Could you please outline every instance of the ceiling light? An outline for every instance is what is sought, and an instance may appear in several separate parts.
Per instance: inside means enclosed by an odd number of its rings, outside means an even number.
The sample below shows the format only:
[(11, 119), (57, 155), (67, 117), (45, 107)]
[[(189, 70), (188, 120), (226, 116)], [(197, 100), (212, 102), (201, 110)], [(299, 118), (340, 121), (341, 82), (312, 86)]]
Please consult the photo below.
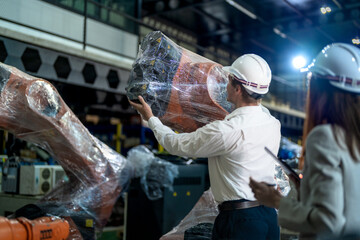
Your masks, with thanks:
[(327, 6), (323, 7), (321, 7), (320, 10), (322, 14), (330, 13), (331, 12), (331, 8)]
[(232, 0), (226, 0), (227, 3), (234, 7), (248, 16), (253, 19), (257, 19), (257, 16), (253, 13), (248, 10), (239, 4)]
[(293, 57), (292, 64), (295, 69), (299, 69), (303, 68), (306, 64), (307, 61), (306, 60), (303, 56), (296, 56), (294, 59)]
[(358, 45), (360, 44), (360, 41), (359, 37), (355, 37), (357, 38), (353, 38), (352, 41), (353, 44)]

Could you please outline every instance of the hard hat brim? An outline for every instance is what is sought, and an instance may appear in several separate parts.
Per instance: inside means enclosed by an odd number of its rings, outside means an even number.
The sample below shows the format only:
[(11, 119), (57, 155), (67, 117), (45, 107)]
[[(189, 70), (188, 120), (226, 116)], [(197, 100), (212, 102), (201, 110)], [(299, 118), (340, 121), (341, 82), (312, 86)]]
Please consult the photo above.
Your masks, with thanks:
[[(248, 80), (238, 71), (238, 70), (231, 66), (226, 66), (222, 68), (225, 72), (235, 75), (238, 79), (242, 79), (246, 81)], [(258, 89), (242, 83), (243, 86), (250, 91), (259, 94), (265, 94), (267, 93), (269, 89), (268, 88), (264, 89)]]
[(238, 70), (231, 66), (226, 66), (222, 68), (224, 71), (230, 73), (230, 74), (234, 74), (237, 78), (247, 80)]

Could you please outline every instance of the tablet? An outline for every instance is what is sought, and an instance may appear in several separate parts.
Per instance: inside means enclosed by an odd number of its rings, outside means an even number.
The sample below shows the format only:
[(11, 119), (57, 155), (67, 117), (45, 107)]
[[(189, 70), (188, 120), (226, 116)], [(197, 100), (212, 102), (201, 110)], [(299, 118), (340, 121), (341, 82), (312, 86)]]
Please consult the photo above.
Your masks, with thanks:
[(276, 161), (278, 163), (279, 163), (282, 168), (287, 175), (290, 176), (290, 175), (294, 177), (296, 180), (296, 181), (300, 182), (300, 178), (301, 179), (297, 173), (284, 161), (278, 158), (277, 157), (273, 152), (266, 147), (265, 146), (265, 151), (271, 155)]

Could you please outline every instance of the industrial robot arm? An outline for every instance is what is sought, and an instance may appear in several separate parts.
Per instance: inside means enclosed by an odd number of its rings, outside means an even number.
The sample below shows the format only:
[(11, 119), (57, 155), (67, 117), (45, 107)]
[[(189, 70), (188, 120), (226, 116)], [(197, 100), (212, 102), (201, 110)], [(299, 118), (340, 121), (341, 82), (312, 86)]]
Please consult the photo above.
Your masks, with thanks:
[(55, 88), (48, 82), (42, 79), (31, 76), (13, 67), (0, 63), (0, 128), (7, 130), (19, 138), (37, 144), (49, 152), (63, 168), (69, 178), (69, 182), (61, 185), (45, 196), (40, 202), (43, 210), (50, 204), (51, 214), (59, 217), (78, 215), (83, 212), (92, 217), (97, 227), (103, 227), (110, 216), (113, 207), (124, 185), (131, 177), (131, 170), (125, 158), (90, 134), (80, 121), (64, 102)]
[(127, 95), (130, 100), (136, 101), (140, 94), (150, 106), (154, 115), (160, 118), (163, 124), (168, 126), (180, 132), (191, 132), (204, 125), (212, 121), (223, 119), (232, 109), (231, 103), (227, 102), (226, 86), (228, 82), (228, 74), (223, 70), (221, 65), (179, 46), (159, 31), (149, 32), (142, 41), (140, 45), (138, 56), (135, 61), (129, 78), (127, 90)]
[(1, 239), (8, 240), (35, 240), (39, 239), (56, 240), (62, 240), (66, 239), (69, 235), (69, 224), (66, 220), (58, 218), (52, 217), (42, 217), (34, 220), (30, 220), (22, 217), (15, 219), (9, 219), (4, 217), (0, 217), (0, 233)]

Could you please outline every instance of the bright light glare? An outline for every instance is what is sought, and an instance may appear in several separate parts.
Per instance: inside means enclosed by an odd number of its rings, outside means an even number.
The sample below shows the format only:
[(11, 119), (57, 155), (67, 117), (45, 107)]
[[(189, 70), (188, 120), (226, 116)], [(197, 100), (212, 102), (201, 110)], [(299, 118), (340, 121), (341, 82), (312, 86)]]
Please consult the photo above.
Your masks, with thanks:
[(331, 8), (327, 6), (325, 7), (321, 7), (320, 10), (322, 14), (330, 13), (331, 12)]
[(306, 64), (306, 59), (302, 56), (298, 56), (294, 58), (293, 57), (292, 63), (294, 68), (298, 69), (303, 68)]

